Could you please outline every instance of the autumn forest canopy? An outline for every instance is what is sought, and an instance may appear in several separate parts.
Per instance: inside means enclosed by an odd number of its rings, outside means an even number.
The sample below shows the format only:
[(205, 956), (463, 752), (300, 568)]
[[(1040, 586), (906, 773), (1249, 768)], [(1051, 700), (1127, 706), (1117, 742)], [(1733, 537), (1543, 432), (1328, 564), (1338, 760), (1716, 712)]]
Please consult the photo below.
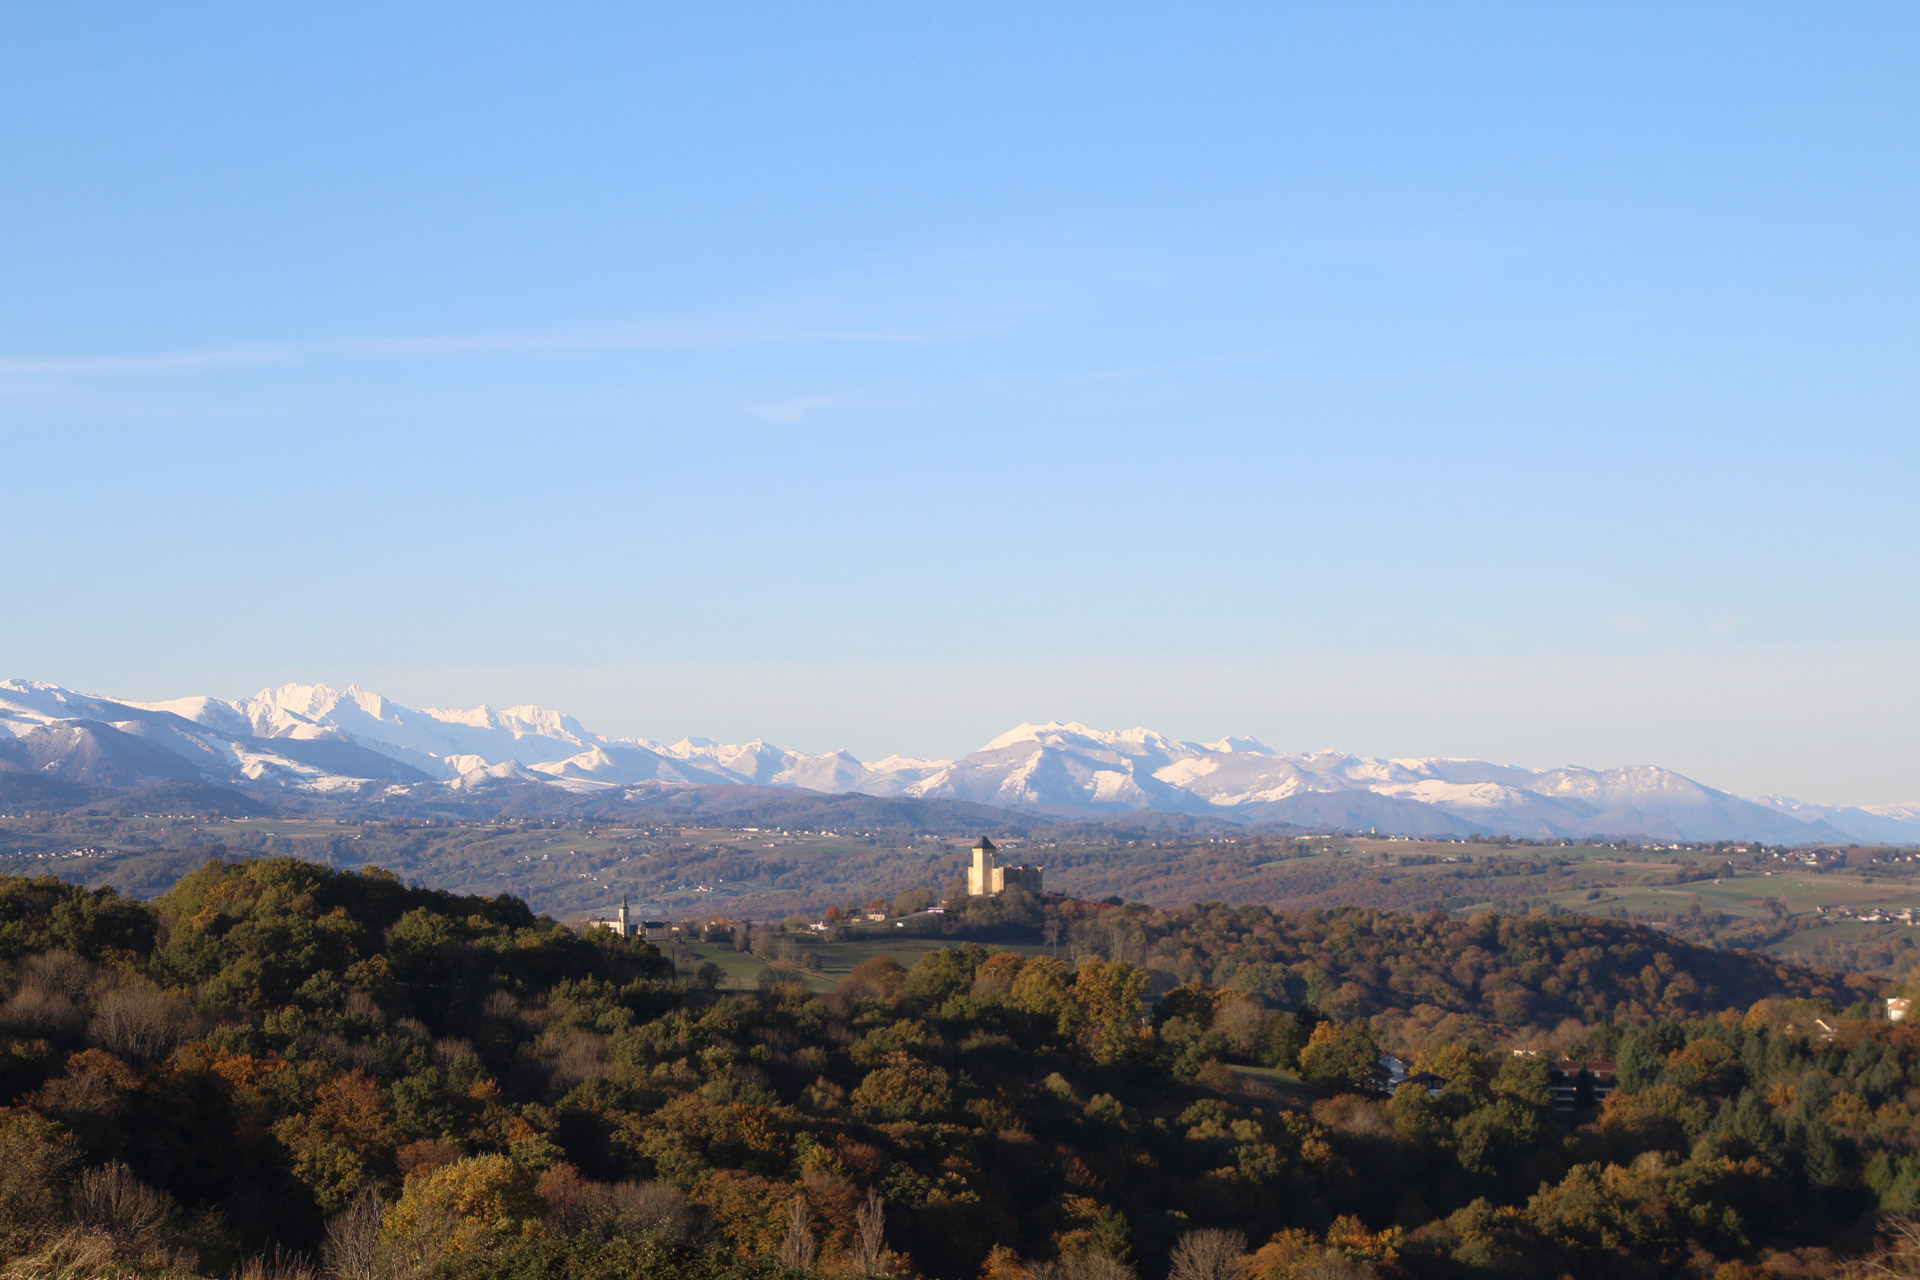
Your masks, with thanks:
[(953, 936), (908, 967), (875, 955), (825, 991), (775, 967), (749, 992), (633, 938), (562, 928), (513, 897), (467, 897), (409, 886), (392, 874), (265, 858), (210, 862), (149, 903), (48, 878), (0, 878), (0, 1252), (16, 1276), (464, 1278), (920, 1276), (935, 1280), (1274, 1280), (1315, 1277), (1824, 1276), (1885, 1248), (1920, 1199), (1920, 1031), (1883, 1017), (1888, 984), (1695, 945), (1636, 924), (1571, 916), (1113, 905), (1009, 900), (986, 937), (1012, 937), (1024, 909), (1058, 923), (1051, 948)]

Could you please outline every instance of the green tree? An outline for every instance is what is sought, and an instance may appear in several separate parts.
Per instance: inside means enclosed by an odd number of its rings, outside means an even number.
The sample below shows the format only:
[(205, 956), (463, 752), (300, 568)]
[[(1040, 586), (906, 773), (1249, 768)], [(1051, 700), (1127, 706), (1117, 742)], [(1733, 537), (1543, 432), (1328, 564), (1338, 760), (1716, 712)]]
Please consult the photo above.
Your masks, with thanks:
[(505, 1156), (489, 1154), (462, 1159), (441, 1167), (423, 1177), (408, 1178), (400, 1199), (386, 1213), (382, 1235), (400, 1244), (446, 1245), (469, 1249), (497, 1234), (521, 1234), (533, 1230), (544, 1211), (532, 1175)]
[(0, 1108), (0, 1237), (43, 1230), (63, 1217), (65, 1190), (80, 1159), (80, 1148), (64, 1127), (26, 1109)]
[(1307, 1046), (1300, 1052), (1300, 1068), (1304, 1079), (1324, 1089), (1375, 1095), (1384, 1089), (1388, 1071), (1380, 1062), (1381, 1052), (1370, 1024), (1362, 1019), (1349, 1022), (1325, 1022), (1316, 1026)]
[(951, 1082), (946, 1070), (898, 1054), (889, 1064), (870, 1071), (853, 1093), (850, 1100), (857, 1114), (876, 1120), (936, 1120), (952, 1108), (953, 1095)]
[(1147, 972), (1129, 963), (1104, 961), (1096, 957), (1085, 961), (1076, 974), (1071, 993), (1082, 1014), (1081, 1037), (1094, 1061), (1107, 1066), (1141, 1057), (1149, 1043), (1143, 1032), (1141, 999), (1147, 985)]

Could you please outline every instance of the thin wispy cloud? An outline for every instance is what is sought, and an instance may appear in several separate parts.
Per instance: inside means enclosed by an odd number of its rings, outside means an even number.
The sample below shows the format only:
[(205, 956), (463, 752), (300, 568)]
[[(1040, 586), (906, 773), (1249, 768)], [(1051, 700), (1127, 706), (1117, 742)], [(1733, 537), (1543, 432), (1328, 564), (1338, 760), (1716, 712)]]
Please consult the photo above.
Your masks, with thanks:
[(819, 345), (933, 345), (1005, 336), (1006, 328), (998, 326), (908, 327), (863, 327), (774, 323), (756, 324), (688, 322), (591, 330), (450, 334), (248, 343), (168, 352), (53, 356), (0, 356), (0, 375), (55, 377), (120, 376), (200, 372), (240, 366), (303, 364), (327, 358), (423, 357), (473, 355), (556, 355), (731, 347)]
[(187, 372), (234, 366), (293, 363), (302, 357), (284, 346), (244, 346), (146, 354), (72, 356), (68, 357), (0, 357), (0, 374), (47, 376), (128, 375)]
[(837, 393), (801, 398), (773, 404), (751, 407), (751, 412), (768, 423), (789, 424), (802, 422), (815, 411), (842, 400), (845, 393)]

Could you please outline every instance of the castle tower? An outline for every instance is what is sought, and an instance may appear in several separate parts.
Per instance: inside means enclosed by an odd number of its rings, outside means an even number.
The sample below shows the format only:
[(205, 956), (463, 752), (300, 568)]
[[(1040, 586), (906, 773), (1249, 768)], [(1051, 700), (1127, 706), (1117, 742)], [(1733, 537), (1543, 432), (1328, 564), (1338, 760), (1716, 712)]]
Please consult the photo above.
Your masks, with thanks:
[(617, 917), (618, 922), (617, 931), (619, 935), (624, 938), (632, 936), (629, 918), (629, 908), (627, 899), (624, 895)]
[(985, 896), (998, 892), (1003, 886), (1002, 870), (996, 864), (996, 847), (989, 839), (982, 837), (972, 848), (972, 862), (968, 874), (968, 892), (970, 896)]

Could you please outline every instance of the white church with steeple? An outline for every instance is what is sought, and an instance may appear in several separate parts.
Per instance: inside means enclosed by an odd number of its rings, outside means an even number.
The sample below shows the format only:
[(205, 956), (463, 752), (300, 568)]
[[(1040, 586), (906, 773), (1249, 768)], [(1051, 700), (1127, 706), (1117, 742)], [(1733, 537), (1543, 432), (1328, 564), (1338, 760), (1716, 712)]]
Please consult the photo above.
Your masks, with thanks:
[(673, 930), (668, 922), (636, 919), (631, 914), (628, 900), (625, 896), (613, 917), (591, 922), (591, 927), (605, 928), (624, 938), (636, 937), (651, 941), (665, 940)]

